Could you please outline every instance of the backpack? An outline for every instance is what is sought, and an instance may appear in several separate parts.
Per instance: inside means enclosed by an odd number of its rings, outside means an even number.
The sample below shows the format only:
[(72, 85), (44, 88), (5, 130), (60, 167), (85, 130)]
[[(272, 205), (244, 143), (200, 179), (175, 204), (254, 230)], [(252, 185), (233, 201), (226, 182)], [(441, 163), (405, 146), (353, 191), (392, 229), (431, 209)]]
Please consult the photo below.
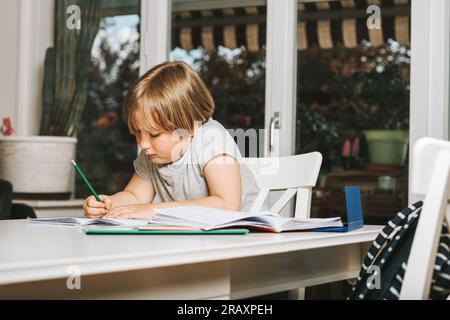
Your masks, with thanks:
[[(382, 300), (380, 299), (395, 300), (399, 299), (403, 280), (407, 266), (408, 259), (423, 203), (419, 201), (398, 213), (387, 223), (370, 247), (364, 260), (356, 282), (353, 286), (348, 299), (354, 300), (371, 299)], [(450, 293), (450, 235), (445, 221), (441, 233), (440, 240), (436, 257), (429, 298), (432, 299), (446, 299)]]

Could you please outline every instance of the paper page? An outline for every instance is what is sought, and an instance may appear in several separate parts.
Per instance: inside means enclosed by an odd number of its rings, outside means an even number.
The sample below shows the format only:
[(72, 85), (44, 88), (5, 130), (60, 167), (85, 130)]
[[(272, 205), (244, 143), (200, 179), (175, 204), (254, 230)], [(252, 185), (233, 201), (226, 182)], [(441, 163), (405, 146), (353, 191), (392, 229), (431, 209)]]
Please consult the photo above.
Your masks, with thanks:
[(206, 228), (213, 228), (217, 226), (222, 225), (241, 220), (257, 215), (278, 216), (275, 214), (267, 211), (258, 213), (240, 212), (224, 210), (198, 206), (184, 206), (168, 209), (154, 209), (160, 222), (165, 222), (167, 218), (170, 221), (178, 220), (181, 222), (185, 222), (190, 225), (194, 225)]
[(27, 220), (31, 223), (39, 224), (60, 225), (84, 226), (93, 225), (116, 226), (134, 227), (147, 225), (148, 220), (119, 219), (93, 218), (66, 217), (65, 217), (59, 217), (55, 218), (30, 218)]
[(147, 225), (148, 221), (148, 220), (123, 219), (114, 219), (98, 218), (94, 219), (86, 218), (77, 218), (77, 220), (82, 226), (89, 225), (95, 225), (116, 226), (122, 226), (131, 227)]
[(61, 225), (70, 225), (75, 226), (80, 224), (78, 223), (77, 218), (71, 217), (59, 217), (57, 218), (29, 218), (27, 219), (29, 223), (38, 224)]
[(335, 218), (317, 219), (312, 219), (312, 221), (306, 221), (306, 219), (298, 220), (300, 219), (294, 219), (287, 221), (279, 227), (280, 231), (306, 230), (323, 228), (328, 227), (342, 227), (343, 225), (339, 217)]
[[(240, 225), (257, 226), (273, 228), (278, 232), (290, 230), (304, 230), (320, 228), (327, 227), (341, 227), (342, 223), (339, 218), (323, 219), (312, 219), (312, 221), (305, 219), (300, 220), (294, 218), (280, 217), (266, 216), (263, 215), (259, 216), (253, 216), (238, 222)], [(217, 228), (221, 228), (237, 224), (234, 222), (217, 226)]]
[(157, 217), (150, 223), (162, 223), (183, 226), (199, 227), (205, 230), (235, 226), (246, 226), (265, 227), (273, 229), (278, 232), (290, 230), (303, 230), (327, 227), (341, 227), (342, 223), (340, 217), (332, 218), (327, 218), (299, 219), (283, 217), (267, 211), (261, 212), (237, 212), (197, 206), (184, 206), (167, 209), (156, 209)]

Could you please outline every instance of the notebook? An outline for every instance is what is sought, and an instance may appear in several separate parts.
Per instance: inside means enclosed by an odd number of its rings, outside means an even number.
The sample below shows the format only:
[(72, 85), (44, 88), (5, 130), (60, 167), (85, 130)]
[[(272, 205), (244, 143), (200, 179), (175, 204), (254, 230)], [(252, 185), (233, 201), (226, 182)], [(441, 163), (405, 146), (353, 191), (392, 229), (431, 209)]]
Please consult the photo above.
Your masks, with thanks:
[[(240, 227), (256, 229), (272, 232), (277, 232), (307, 230), (334, 227), (343, 227), (340, 217), (319, 219), (320, 218), (310, 219), (300, 219), (283, 217), (277, 214), (268, 211), (258, 212), (240, 212), (216, 209), (198, 206), (184, 206), (175, 208), (163, 209), (155, 209), (156, 215), (154, 219), (148, 222), (148, 226), (152, 226), (164, 225), (197, 228), (203, 230), (210, 230), (234, 227)], [(144, 229), (149, 227), (141, 227), (137, 229)]]
[(148, 220), (117, 219), (95, 218), (89, 218), (67, 217), (57, 217), (55, 218), (28, 218), (29, 223), (37, 224), (56, 225), (79, 226), (83, 227), (88, 226), (96, 225), (97, 226), (122, 227), (127, 227), (134, 228), (147, 225)]
[(165, 209), (155, 209), (156, 216), (151, 220), (114, 219), (98, 218), (94, 219), (88, 218), (65, 217), (53, 218), (28, 218), (29, 222), (35, 224), (57, 225), (80, 226), (86, 229), (91, 229), (93, 233), (109, 232), (106, 230), (114, 230), (117, 232), (127, 230), (135, 231), (184, 232), (194, 232), (214, 230), (230, 228), (246, 229), (248, 228), (271, 232), (298, 231), (303, 230), (317, 230), (322, 228), (339, 227), (343, 227), (340, 217), (330, 218), (300, 219), (283, 217), (277, 214), (268, 211), (258, 212), (242, 212), (223, 210), (198, 206), (182, 206), (180, 207)]

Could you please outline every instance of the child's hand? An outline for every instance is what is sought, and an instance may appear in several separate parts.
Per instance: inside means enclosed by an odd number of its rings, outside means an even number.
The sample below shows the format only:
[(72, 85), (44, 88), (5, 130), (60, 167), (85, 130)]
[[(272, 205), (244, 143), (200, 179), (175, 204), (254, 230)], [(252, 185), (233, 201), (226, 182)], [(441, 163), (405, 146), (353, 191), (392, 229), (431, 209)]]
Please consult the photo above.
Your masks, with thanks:
[(100, 218), (107, 214), (107, 212), (111, 209), (112, 205), (112, 201), (111, 197), (104, 195), (99, 195), (99, 198), (103, 201), (101, 202), (97, 201), (94, 196), (89, 196), (84, 202), (83, 207), (85, 216), (86, 216), (90, 218)]
[(118, 206), (108, 212), (105, 218), (129, 219), (135, 219), (150, 220), (154, 217), (155, 213), (151, 204), (130, 204), (128, 205)]

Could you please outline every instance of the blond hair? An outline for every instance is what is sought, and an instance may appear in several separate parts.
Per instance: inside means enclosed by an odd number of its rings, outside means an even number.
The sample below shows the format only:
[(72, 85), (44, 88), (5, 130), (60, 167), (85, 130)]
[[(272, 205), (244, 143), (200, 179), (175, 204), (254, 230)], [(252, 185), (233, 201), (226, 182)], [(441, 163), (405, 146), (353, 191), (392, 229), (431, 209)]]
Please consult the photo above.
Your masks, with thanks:
[(149, 131), (158, 131), (162, 130), (173, 131), (177, 129), (185, 129), (192, 133), (194, 129), (194, 124), (198, 121), (205, 122), (212, 116), (215, 107), (213, 99), (209, 91), (199, 76), (190, 66), (185, 63), (180, 61), (174, 62), (166, 62), (158, 65), (149, 70), (136, 81), (129, 90), (124, 103), (123, 111), (124, 119), (131, 133), (135, 135), (138, 130), (143, 129)]

